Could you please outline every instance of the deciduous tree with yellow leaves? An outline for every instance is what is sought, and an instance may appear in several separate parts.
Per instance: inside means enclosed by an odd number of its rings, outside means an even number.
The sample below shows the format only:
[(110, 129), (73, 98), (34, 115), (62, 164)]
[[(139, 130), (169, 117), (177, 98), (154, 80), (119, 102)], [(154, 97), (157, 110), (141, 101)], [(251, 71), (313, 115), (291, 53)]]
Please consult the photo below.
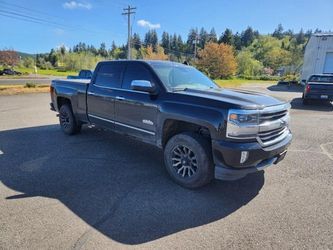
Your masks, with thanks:
[(211, 43), (206, 44), (205, 48), (199, 51), (197, 64), (198, 68), (207, 73), (210, 77), (214, 79), (223, 78), (227, 78), (235, 74), (237, 69), (237, 65), (232, 46), (222, 43), (220, 44), (211, 42)]
[(143, 58), (146, 60), (167, 60), (169, 56), (165, 55), (163, 47), (162, 47), (158, 45), (157, 48), (157, 52), (155, 52), (153, 51), (153, 47), (149, 45), (145, 50), (143, 54)]

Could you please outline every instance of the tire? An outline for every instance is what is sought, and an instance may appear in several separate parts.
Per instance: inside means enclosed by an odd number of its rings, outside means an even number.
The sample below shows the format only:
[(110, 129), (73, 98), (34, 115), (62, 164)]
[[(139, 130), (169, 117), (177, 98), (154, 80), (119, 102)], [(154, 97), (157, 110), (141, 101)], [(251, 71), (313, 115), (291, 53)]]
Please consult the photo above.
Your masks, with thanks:
[(304, 93), (302, 96), (302, 104), (304, 105), (308, 105), (309, 104), (309, 100), (305, 98)]
[(78, 124), (75, 118), (71, 108), (69, 104), (64, 104), (60, 107), (59, 114), (59, 122), (62, 130), (65, 134), (72, 135), (77, 133), (80, 132), (81, 128), (81, 124)]
[(192, 133), (181, 133), (174, 136), (168, 141), (164, 150), (164, 159), (166, 168), (173, 181), (186, 188), (197, 188), (208, 184), (213, 178), (214, 170), (211, 150), (211, 146), (209, 140), (202, 136)]

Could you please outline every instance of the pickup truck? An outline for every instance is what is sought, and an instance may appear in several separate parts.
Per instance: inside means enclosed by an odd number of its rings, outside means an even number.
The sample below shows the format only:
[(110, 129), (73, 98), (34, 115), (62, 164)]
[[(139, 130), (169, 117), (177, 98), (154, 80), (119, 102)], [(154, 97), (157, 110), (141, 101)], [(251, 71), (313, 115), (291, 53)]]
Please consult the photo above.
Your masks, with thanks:
[(302, 99), (304, 105), (308, 105), (311, 100), (319, 100), (327, 102), (333, 101), (333, 74), (318, 74), (316, 75), (311, 75), (307, 81), (306, 82), (304, 88)]
[(67, 76), (67, 79), (91, 79), (93, 74), (94, 73), (90, 70), (80, 70), (79, 74), (77, 75), (79, 76), (75, 76), (71, 75)]
[(155, 145), (163, 150), (166, 169), (175, 182), (187, 188), (196, 188), (207, 184), (214, 178), (225, 180), (235, 180), (264, 169), (281, 161), (286, 156), (286, 151), (292, 140), (292, 135), (289, 128), (289, 114), (290, 104), (266, 95), (242, 90), (230, 90), (219, 87), (205, 75), (193, 67), (173, 62), (163, 61), (120, 60), (118, 61), (106, 61), (98, 63), (91, 81), (69, 80), (53, 80), (50, 87), (51, 99), (51, 110), (57, 111), (61, 128), (65, 134), (71, 135), (80, 131), (83, 124), (92, 124), (105, 127), (125, 135), (129, 135), (142, 141)]

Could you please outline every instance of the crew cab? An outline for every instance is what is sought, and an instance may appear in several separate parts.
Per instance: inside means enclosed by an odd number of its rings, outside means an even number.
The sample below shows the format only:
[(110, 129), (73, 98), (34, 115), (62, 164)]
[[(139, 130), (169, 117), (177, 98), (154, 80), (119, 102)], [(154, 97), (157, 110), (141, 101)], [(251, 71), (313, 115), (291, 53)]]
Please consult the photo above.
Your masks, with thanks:
[(64, 133), (71, 135), (80, 131), (83, 124), (93, 124), (111, 129), (122, 134), (128, 135), (145, 142), (155, 145), (164, 151), (165, 166), (172, 179), (177, 183), (188, 188), (194, 188), (202, 186), (208, 183), (214, 178), (225, 180), (235, 180), (243, 177), (250, 173), (260, 171), (282, 160), (292, 139), (292, 135), (289, 128), (289, 114), (290, 104), (266, 95), (242, 90), (230, 90), (219, 87), (205, 75), (193, 67), (173, 62), (161, 61), (119, 60), (98, 62), (91, 81), (77, 80), (53, 80), (50, 88), (51, 96), (51, 109), (58, 112), (60, 125)]
[(327, 102), (332, 101), (333, 101), (333, 74), (318, 74), (314, 75), (311, 75), (305, 84), (302, 99), (304, 105), (310, 104), (309, 103), (309, 101), (314, 100), (319, 100)]

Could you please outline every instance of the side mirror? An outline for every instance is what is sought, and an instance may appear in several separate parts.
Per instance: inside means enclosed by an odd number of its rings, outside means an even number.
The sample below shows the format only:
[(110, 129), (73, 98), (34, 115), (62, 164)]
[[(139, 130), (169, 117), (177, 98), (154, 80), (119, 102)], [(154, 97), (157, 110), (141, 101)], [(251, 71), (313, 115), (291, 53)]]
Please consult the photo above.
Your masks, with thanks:
[(144, 80), (133, 80), (131, 83), (131, 89), (133, 90), (145, 92), (151, 93), (155, 92), (155, 87), (150, 81)]

